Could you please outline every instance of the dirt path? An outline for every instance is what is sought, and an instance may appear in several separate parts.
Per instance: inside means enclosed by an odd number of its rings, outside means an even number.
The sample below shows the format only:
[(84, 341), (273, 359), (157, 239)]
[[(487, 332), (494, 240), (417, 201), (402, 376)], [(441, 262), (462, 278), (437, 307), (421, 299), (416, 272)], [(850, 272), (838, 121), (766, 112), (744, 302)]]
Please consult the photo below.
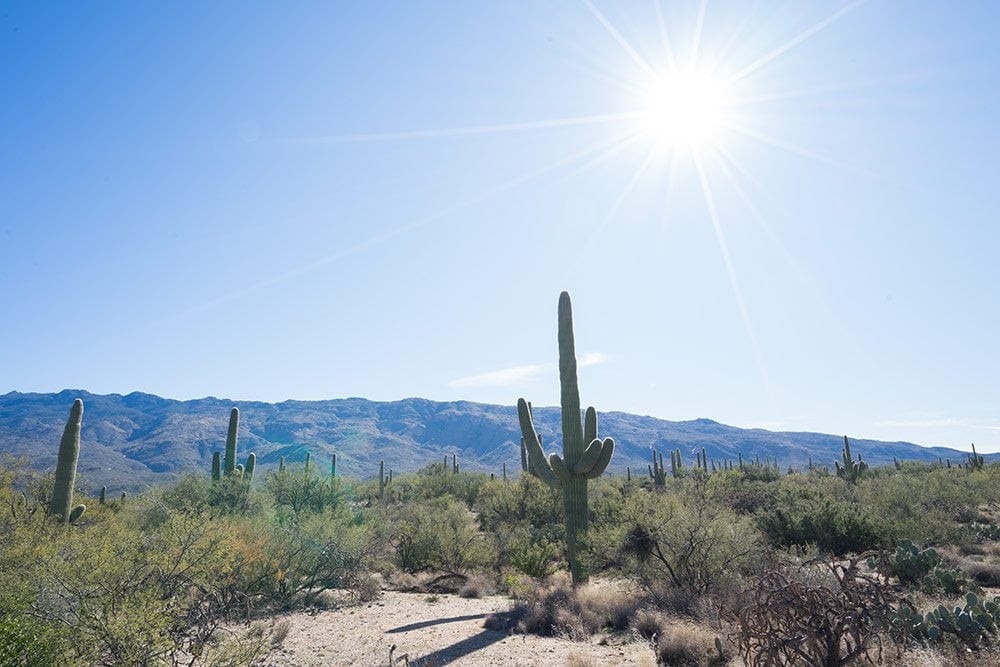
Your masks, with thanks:
[(487, 614), (508, 609), (511, 600), (499, 596), (471, 599), (441, 594), (435, 601), (427, 595), (386, 591), (376, 601), (333, 611), (288, 614), (290, 629), (282, 646), (268, 657), (266, 665), (281, 666), (388, 665), (390, 647), (396, 645), (395, 657), (407, 655), (411, 666), (427, 667), (443, 665), (573, 666), (638, 665), (652, 667), (655, 663), (652, 650), (646, 644), (603, 645), (536, 636), (510, 635), (485, 629), (483, 623)]

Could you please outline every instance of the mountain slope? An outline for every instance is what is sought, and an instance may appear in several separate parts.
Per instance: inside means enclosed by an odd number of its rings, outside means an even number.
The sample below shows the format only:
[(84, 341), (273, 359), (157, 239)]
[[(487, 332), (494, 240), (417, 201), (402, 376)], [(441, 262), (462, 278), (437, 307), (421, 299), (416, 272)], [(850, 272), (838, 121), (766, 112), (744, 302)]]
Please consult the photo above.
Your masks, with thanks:
[[(73, 398), (83, 398), (85, 406), (80, 463), (81, 478), (95, 489), (104, 484), (133, 491), (192, 469), (209, 470), (212, 452), (223, 449), (230, 407), (240, 407), (240, 461), (252, 450), (265, 469), (284, 455), (289, 462), (302, 461), (307, 450), (324, 467), (334, 452), (338, 455), (338, 470), (348, 476), (373, 477), (381, 460), (397, 471), (411, 471), (455, 453), (465, 468), (498, 472), (504, 462), (511, 473), (520, 468), (519, 434), (515, 407), (464, 402), (437, 402), (415, 398), (388, 403), (355, 398), (320, 401), (240, 402), (212, 398), (178, 401), (143, 393), (98, 395), (83, 391), (66, 390), (53, 394), (11, 392), (0, 397), (0, 451), (27, 457), (36, 469), (53, 468), (58, 442)], [(711, 460), (763, 457), (778, 460), (781, 466), (805, 467), (811, 455), (817, 465), (831, 465), (840, 455), (842, 436), (735, 428), (706, 419), (676, 422), (618, 412), (600, 413), (600, 433), (615, 437), (617, 448), (609, 470), (620, 475), (628, 465), (634, 474), (645, 474), (652, 447), (662, 451), (681, 448), (686, 465), (694, 462), (695, 452), (705, 448)], [(894, 456), (900, 459), (934, 461), (941, 457), (957, 462), (964, 460), (964, 452), (946, 448), (925, 448), (907, 442), (852, 441), (852, 445), (872, 465), (891, 463)], [(534, 408), (535, 423), (549, 451), (559, 443), (559, 409), (538, 407)]]

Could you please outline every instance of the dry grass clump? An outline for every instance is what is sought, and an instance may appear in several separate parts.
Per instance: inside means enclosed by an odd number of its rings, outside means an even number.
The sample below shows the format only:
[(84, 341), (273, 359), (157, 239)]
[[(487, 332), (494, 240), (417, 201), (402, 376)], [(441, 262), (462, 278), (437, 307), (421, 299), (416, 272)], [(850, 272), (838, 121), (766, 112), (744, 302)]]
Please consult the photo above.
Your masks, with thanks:
[[(716, 642), (717, 635), (705, 628), (699, 626), (690, 621), (671, 617), (659, 611), (643, 609), (636, 612), (630, 626), (634, 634), (651, 642), (659, 664), (670, 665), (723, 665), (726, 661), (725, 655), (720, 655)], [(720, 639), (719, 646), (725, 648)]]
[(495, 594), (496, 590), (495, 584), (492, 578), (484, 574), (475, 574), (470, 576), (459, 589), (458, 593), (461, 597), (468, 598), (482, 598), (482, 597)]
[(491, 615), (486, 622), (488, 628), (549, 636), (553, 635), (581, 641), (605, 628), (622, 630), (628, 627), (630, 618), (637, 612), (638, 602), (626, 593), (601, 584), (590, 584), (574, 589), (568, 573), (559, 573), (547, 579), (537, 588), (530, 592), (507, 613)]

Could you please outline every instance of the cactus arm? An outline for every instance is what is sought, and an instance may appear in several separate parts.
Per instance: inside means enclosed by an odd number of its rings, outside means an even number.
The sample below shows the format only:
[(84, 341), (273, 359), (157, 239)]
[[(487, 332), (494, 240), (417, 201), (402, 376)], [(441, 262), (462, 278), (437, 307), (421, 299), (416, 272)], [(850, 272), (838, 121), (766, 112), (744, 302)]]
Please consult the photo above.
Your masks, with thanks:
[(82, 517), (86, 510), (86, 504), (79, 504), (73, 508), (68, 518), (68, 523), (74, 524)]
[(548, 458), (548, 463), (551, 470), (554, 474), (560, 485), (564, 485), (569, 483), (573, 475), (567, 468), (561, 457), (556, 453), (551, 453)]
[(600, 476), (606, 469), (611, 459), (614, 452), (615, 444), (613, 439), (609, 437), (603, 441), (600, 454), (594, 466), (584, 475), (589, 479), (594, 479)]
[(548, 485), (554, 488), (559, 488), (559, 479), (552, 469), (543, 452), (538, 435), (534, 428), (529, 404), (522, 397), (518, 402), (518, 415), (523, 439), (525, 443), (529, 465), (529, 470)]
[(211, 478), (214, 483), (221, 479), (221, 453), (217, 451), (213, 453), (211, 472)]
[(603, 443), (597, 439), (593, 439), (584, 451), (582, 457), (574, 467), (573, 471), (577, 474), (587, 474), (594, 466), (601, 455), (603, 447)]
[(60, 443), (55, 474), (55, 480), (49, 510), (49, 514), (60, 518), (63, 523), (68, 523), (71, 517), (73, 496), (80, 446), (80, 436), (84, 409), (82, 399), (76, 399), (73, 404)]
[(598, 423), (596, 410), (592, 407), (588, 407), (585, 413), (584, 426), (584, 443), (591, 443), (596, 439), (598, 439)]

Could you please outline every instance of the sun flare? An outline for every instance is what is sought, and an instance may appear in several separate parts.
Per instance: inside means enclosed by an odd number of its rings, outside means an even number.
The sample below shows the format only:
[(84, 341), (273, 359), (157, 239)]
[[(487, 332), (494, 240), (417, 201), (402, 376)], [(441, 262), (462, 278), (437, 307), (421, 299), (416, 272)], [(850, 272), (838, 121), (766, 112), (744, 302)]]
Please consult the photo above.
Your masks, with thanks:
[(677, 72), (652, 81), (645, 87), (642, 95), (640, 121), (642, 133), (661, 146), (667, 148), (687, 147), (697, 149), (716, 141), (722, 127), (728, 103), (725, 86), (707, 74), (693, 70), (684, 72)]

